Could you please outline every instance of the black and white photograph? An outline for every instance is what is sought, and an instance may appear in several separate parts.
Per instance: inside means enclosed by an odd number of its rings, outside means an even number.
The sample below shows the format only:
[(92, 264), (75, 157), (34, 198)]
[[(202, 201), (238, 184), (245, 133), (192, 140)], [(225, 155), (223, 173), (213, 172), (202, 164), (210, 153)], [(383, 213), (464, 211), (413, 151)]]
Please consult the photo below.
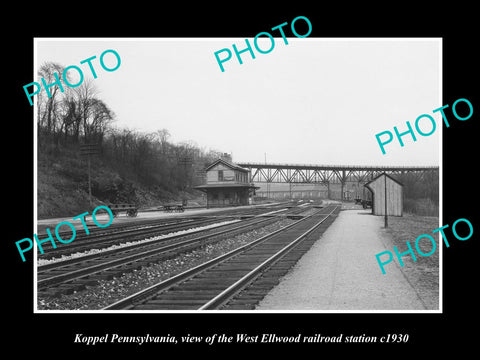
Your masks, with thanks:
[(477, 234), (476, 189), (473, 172), (478, 97), (472, 89), (470, 33), (449, 32), (442, 24), (401, 30), (396, 16), (356, 19), (345, 28), (327, 27), (327, 13), (276, 11), (267, 16), (199, 18), (191, 22), (178, 16), (152, 23), (145, 18), (141, 26), (110, 25), (116, 19), (98, 16), (98, 29), (38, 28), (24, 34), (17, 48), (25, 50), (12, 69), (16, 115), (8, 118), (7, 126), (22, 128), (22, 143), (5, 145), (6, 169), (17, 169), (8, 192), (12, 224), (7, 226), (6, 253), (13, 264), (15, 311), (25, 324), (25, 331), (55, 335), (60, 349), (75, 348), (92, 355), (98, 350), (180, 351), (250, 349), (377, 349), (415, 349), (434, 342), (456, 345), (475, 334), (446, 331), (460, 326), (474, 308), (475, 252)]
[[(275, 48), (268, 54), (260, 54), (246, 39), (36, 39), (36, 58), (40, 84), (53, 84), (56, 72), (64, 77), (36, 95), (37, 135), (37, 238), (48, 238), (47, 228), (54, 235), (37, 249), (37, 310), (120, 310), (143, 311), (169, 310), (352, 311), (441, 310), (439, 279), (441, 275), (438, 236), (431, 233), (439, 227), (441, 128), (441, 114), (431, 111), (441, 107), (441, 39), (289, 39), (286, 45), (282, 38), (266, 38), (257, 49)], [(213, 53), (232, 44), (248, 51), (232, 50), (244, 63), (231, 59), (221, 72)], [(433, 234), (422, 241), (410, 241), (416, 249), (409, 253), (404, 238), (414, 239), (423, 234)]]

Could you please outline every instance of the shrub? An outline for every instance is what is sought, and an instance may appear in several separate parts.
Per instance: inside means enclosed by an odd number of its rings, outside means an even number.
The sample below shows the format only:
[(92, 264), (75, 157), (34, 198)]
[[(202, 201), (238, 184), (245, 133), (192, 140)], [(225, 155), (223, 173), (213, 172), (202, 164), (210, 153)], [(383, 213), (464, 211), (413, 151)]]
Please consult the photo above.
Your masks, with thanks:
[(427, 198), (417, 199), (406, 198), (404, 201), (404, 212), (418, 215), (427, 216), (439, 216), (439, 208), (438, 204), (435, 204), (432, 200)]

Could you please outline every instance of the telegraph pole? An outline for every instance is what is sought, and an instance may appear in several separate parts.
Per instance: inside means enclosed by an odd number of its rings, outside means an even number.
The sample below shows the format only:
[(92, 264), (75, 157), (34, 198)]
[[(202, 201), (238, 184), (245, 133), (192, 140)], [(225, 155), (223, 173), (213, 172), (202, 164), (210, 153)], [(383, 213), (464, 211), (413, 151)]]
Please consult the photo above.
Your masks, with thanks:
[(89, 200), (90, 210), (94, 209), (93, 208), (92, 198), (91, 187), (91, 156), (94, 156), (99, 154), (99, 147), (97, 143), (88, 143), (86, 144), (81, 144), (80, 147), (80, 155), (83, 157), (87, 157), (88, 167), (88, 182)]
[[(268, 176), (270, 173), (269, 174), (268, 169), (266, 169), (268, 175), (267, 176), (266, 181), (267, 193), (267, 197), (269, 200), (270, 196), (270, 185), (268, 181)], [(265, 157), (265, 166), (267, 163), (267, 159), (266, 155), (267, 156), (266, 152), (264, 153)]]
[(385, 205), (385, 212), (384, 223), (386, 229), (388, 226), (388, 222), (387, 205), (387, 176), (385, 172), (384, 175), (384, 179), (385, 189), (385, 193), (384, 198), (385, 202), (384, 207)]
[(182, 205), (186, 206), (187, 203), (186, 190), (188, 186), (189, 177), (187, 174), (187, 167), (191, 167), (192, 165), (192, 161), (193, 161), (191, 156), (182, 156), (178, 161), (179, 164), (183, 165), (184, 173), (184, 180), (182, 186), (183, 195), (182, 198)]

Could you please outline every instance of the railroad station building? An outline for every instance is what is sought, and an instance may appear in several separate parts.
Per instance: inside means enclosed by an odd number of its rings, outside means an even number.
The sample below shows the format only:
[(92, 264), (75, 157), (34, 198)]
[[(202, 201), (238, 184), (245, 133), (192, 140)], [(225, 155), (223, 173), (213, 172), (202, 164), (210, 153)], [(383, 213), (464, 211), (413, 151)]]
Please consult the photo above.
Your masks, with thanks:
[(394, 216), (403, 216), (403, 184), (402, 184), (386, 173), (383, 173), (364, 185), (372, 194), (372, 214), (377, 215), (385, 215)]
[(249, 170), (243, 168), (224, 159), (217, 159), (205, 169), (206, 175), (206, 184), (194, 187), (206, 193), (207, 199), (207, 208), (218, 207), (249, 205), (254, 194), (256, 188), (250, 181), (250, 174)]

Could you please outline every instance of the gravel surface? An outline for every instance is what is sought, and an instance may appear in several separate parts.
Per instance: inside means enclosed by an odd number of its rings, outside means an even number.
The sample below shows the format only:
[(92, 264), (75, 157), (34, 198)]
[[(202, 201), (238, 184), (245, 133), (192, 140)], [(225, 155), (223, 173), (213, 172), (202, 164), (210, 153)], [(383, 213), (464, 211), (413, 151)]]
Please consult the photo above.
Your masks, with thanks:
[(93, 248), (82, 252), (78, 252), (68, 255), (62, 255), (61, 257), (45, 259), (37, 259), (37, 265), (40, 266), (52, 263), (56, 263), (74, 258), (80, 258), (89, 255), (103, 252), (133, 245), (151, 242), (163, 239), (167, 239), (174, 236), (181, 235), (186, 235), (192, 233), (196, 233), (202, 230), (210, 229), (214, 229), (224, 225), (236, 223), (241, 220), (232, 220), (230, 221), (225, 221), (212, 224), (169, 233), (167, 234), (150, 237), (143, 240), (135, 241), (128, 241), (118, 244), (114, 244), (108, 247), (98, 248)]
[(63, 295), (59, 298), (38, 297), (38, 310), (98, 310), (123, 298), (209, 260), (242, 246), (286, 225), (290, 224), (294, 221), (286, 218), (265, 227), (253, 230), (219, 242), (208, 244), (196, 249), (179, 255), (175, 257), (147, 267), (125, 274), (121, 277), (110, 280), (100, 280), (96, 286), (90, 287), (83, 291), (68, 295)]

